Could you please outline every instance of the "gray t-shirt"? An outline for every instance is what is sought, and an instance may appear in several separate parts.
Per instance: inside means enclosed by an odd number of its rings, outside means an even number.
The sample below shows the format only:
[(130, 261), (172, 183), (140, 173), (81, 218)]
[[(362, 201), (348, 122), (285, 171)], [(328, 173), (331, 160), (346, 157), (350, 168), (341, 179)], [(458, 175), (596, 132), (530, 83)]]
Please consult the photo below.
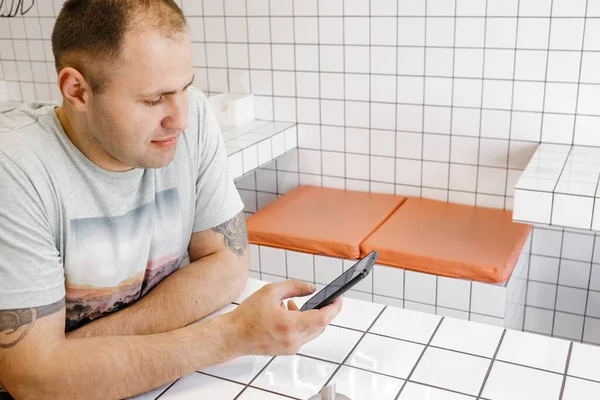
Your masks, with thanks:
[(191, 87), (188, 91), (189, 103), (188, 127), (179, 139), (174, 159), (168, 166), (157, 169), (135, 169), (125, 172), (110, 172), (96, 166), (79, 151), (67, 137), (54, 111), (55, 103), (27, 103), (16, 109), (0, 114), (0, 309), (14, 309), (48, 305), (65, 298), (67, 311), (66, 330), (75, 329), (92, 320), (120, 309), (143, 296), (163, 279), (182, 265), (192, 233), (212, 228), (232, 218), (244, 208), (232, 179), (227, 175), (227, 155), (217, 122), (203, 93)]

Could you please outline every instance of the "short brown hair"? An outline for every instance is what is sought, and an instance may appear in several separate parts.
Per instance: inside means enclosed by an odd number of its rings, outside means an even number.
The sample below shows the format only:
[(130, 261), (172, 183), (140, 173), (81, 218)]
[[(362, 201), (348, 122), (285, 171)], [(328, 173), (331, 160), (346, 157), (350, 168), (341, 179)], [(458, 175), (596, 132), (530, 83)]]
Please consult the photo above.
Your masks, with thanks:
[(83, 74), (94, 92), (99, 93), (104, 90), (107, 80), (102, 71), (107, 64), (114, 61), (119, 57), (126, 33), (135, 29), (150, 28), (160, 29), (168, 36), (187, 30), (186, 18), (177, 4), (172, 0), (66, 0), (57, 18), (52, 35), (52, 47), (57, 73), (66, 67), (73, 67)]

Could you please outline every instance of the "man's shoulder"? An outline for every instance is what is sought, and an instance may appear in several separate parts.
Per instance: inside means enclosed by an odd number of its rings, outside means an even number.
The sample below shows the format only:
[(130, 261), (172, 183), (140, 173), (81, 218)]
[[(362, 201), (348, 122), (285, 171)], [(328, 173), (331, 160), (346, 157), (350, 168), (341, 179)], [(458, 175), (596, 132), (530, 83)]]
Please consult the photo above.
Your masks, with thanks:
[(202, 129), (203, 123), (206, 117), (207, 109), (210, 105), (206, 94), (200, 90), (192, 86), (188, 87), (188, 126), (184, 132), (187, 137), (196, 148), (198, 141), (202, 142), (206, 138), (202, 138), (208, 133)]
[(201, 119), (205, 110), (206, 104), (208, 100), (206, 95), (200, 90), (192, 86), (188, 87), (188, 117), (189, 121)]
[(33, 166), (53, 152), (57, 143), (57, 135), (51, 130), (55, 129), (50, 113), (54, 112), (55, 103), (25, 103), (13, 109), (0, 113), (0, 150), (6, 158), (19, 167)]
[(20, 131), (27, 130), (40, 124), (40, 118), (50, 117), (50, 113), (54, 112), (54, 108), (58, 106), (58, 104), (54, 102), (25, 102), (11, 109), (0, 112), (0, 133), (8, 131)]
[(200, 105), (205, 102), (207, 98), (205, 94), (199, 89), (193, 86), (188, 87), (188, 102), (191, 106), (192, 104), (199, 105)]

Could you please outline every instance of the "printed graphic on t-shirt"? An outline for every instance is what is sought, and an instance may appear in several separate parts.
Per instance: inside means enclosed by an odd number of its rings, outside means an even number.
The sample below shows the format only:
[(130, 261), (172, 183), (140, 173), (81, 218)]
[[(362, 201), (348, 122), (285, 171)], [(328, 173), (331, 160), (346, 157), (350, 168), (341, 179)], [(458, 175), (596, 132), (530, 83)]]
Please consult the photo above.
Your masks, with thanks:
[(65, 268), (66, 306), (67, 331), (75, 329), (97, 318), (121, 309), (143, 296), (167, 276), (179, 268), (181, 262), (182, 236), (182, 217), (178, 193), (175, 188), (156, 193), (154, 201), (134, 209), (123, 215), (111, 217), (87, 218), (71, 220), (70, 225), (73, 245), (70, 249), (64, 262)]

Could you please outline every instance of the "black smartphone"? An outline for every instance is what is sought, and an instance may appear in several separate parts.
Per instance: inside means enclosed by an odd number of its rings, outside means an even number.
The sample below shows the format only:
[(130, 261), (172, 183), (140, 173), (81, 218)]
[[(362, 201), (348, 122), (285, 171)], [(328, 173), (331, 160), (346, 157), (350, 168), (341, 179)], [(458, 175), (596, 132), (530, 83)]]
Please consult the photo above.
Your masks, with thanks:
[(363, 279), (370, 273), (378, 255), (377, 251), (372, 251), (329, 284), (312, 297), (301, 307), (300, 311), (305, 311), (313, 309), (319, 309), (332, 303), (338, 297), (354, 286)]

